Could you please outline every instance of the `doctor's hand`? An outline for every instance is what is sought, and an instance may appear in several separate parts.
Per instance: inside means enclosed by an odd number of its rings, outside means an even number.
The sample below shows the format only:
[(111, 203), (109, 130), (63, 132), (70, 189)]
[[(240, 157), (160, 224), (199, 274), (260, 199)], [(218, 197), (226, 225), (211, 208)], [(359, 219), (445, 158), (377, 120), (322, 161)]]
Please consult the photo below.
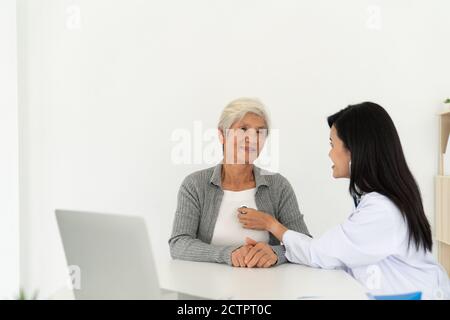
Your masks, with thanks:
[(258, 210), (251, 208), (238, 208), (238, 218), (240, 223), (242, 224), (243, 228), (249, 229), (260, 230), (265, 230), (269, 231), (271, 226), (276, 222), (276, 219), (272, 216), (268, 214)]
[(262, 242), (257, 242), (251, 238), (247, 238), (246, 241), (247, 245), (251, 245), (251, 248), (245, 257), (244, 262), (247, 267), (250, 268), (256, 267), (261, 268), (268, 268), (272, 266), (277, 263), (278, 257), (274, 251), (272, 250), (271, 246), (266, 243)]

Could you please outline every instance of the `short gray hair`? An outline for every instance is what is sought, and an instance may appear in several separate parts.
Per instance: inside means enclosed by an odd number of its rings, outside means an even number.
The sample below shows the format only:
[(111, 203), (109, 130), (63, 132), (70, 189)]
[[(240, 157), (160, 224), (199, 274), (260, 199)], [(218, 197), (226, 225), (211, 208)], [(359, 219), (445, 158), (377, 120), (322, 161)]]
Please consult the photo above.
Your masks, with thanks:
[(225, 133), (227, 129), (230, 129), (232, 125), (236, 122), (241, 120), (248, 113), (253, 113), (261, 117), (265, 120), (267, 128), (267, 134), (269, 130), (269, 119), (268, 114), (264, 105), (259, 99), (253, 98), (240, 98), (230, 102), (223, 110), (219, 120), (218, 127), (220, 129)]

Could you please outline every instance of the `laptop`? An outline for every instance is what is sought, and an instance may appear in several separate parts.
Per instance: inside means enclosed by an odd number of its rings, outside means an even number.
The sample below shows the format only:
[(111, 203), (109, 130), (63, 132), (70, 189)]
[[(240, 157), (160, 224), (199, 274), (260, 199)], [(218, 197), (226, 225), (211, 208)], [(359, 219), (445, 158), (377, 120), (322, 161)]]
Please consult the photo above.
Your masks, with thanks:
[(142, 217), (64, 210), (56, 210), (55, 212), (67, 262), (69, 266), (75, 299), (80, 300), (96, 299), (100, 300), (133, 299), (161, 299), (161, 294), (155, 264), (153, 258), (145, 221)]

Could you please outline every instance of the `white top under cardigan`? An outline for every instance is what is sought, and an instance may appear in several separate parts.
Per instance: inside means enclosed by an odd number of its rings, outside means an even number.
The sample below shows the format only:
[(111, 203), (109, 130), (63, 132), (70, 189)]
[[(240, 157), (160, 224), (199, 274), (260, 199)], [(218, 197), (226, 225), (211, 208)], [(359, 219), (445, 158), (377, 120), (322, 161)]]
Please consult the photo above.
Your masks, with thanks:
[(408, 251), (408, 227), (399, 210), (391, 200), (375, 191), (364, 195), (358, 205), (350, 215), (347, 220), (331, 229), (320, 238), (314, 239), (289, 229), (283, 236), (283, 242), (286, 248), (286, 258), (292, 262), (319, 268), (332, 269), (343, 269), (351, 275), (367, 288), (368, 292), (374, 295), (390, 295), (421, 291), (423, 299), (450, 299), (450, 286), (448, 277), (445, 271), (435, 260), (432, 254), (423, 250), (417, 250), (413, 241)]
[(243, 205), (249, 208), (257, 209), (255, 199), (256, 188), (239, 191), (232, 191), (224, 190), (224, 193), (220, 207), (211, 242), (214, 245), (221, 245), (225, 246), (232, 245), (244, 245), (246, 237), (249, 237), (259, 242), (269, 243), (269, 235), (267, 231), (262, 231), (247, 229), (243, 228), (238, 219), (238, 213), (237, 209)]

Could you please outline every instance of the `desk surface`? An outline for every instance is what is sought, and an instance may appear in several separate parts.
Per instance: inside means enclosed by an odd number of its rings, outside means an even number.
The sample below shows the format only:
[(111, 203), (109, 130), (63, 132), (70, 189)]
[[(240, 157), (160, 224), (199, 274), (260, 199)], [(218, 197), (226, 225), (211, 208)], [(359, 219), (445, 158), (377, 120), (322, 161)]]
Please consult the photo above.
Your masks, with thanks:
[(272, 268), (263, 269), (255, 268), (236, 268), (226, 265), (220, 264), (174, 260), (170, 260), (165, 263), (159, 265), (158, 271), (161, 288), (196, 297), (210, 299), (253, 299), (257, 300), (272, 299), (367, 299), (365, 288), (344, 271), (316, 269), (289, 263)]

